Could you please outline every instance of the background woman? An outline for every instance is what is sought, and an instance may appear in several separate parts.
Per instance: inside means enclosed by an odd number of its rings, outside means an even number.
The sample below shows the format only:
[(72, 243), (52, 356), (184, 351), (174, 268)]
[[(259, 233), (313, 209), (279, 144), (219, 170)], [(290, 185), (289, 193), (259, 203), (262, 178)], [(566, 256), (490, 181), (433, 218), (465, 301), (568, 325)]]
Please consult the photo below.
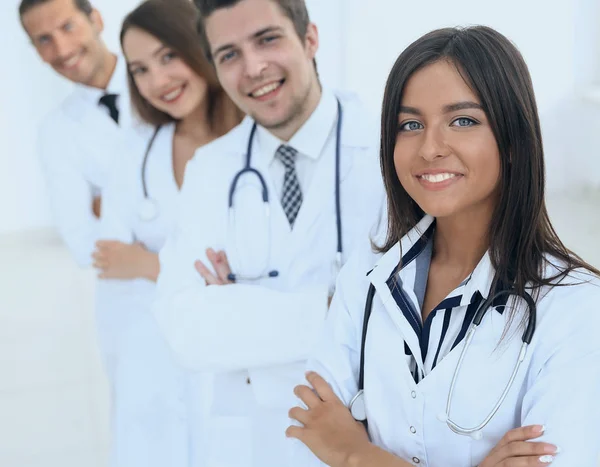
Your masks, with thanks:
[(198, 427), (192, 375), (176, 364), (154, 321), (150, 310), (159, 269), (158, 252), (163, 244), (174, 214), (186, 164), (193, 156), (196, 149), (223, 135), (240, 121), (241, 115), (220, 88), (211, 67), (204, 57), (196, 35), (196, 9), (188, 0), (147, 0), (124, 19), (121, 35), (121, 44), (126, 58), (133, 105), (140, 117), (151, 126), (146, 153), (123, 155), (113, 171), (113, 180), (104, 197), (102, 226), (105, 240), (98, 242), (94, 258), (101, 278), (107, 279), (101, 285), (106, 308), (111, 307), (121, 313), (122, 324), (119, 337), (119, 358), (115, 384), (114, 452), (116, 466), (187, 466), (193, 464), (194, 449), (202, 436)]

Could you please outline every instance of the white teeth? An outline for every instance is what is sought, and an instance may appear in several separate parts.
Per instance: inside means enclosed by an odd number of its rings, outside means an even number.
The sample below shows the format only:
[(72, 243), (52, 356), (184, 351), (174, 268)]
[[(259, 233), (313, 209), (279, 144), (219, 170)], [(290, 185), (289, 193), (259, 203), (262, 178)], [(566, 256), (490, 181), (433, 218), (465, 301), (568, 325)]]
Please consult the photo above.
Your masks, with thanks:
[(74, 56), (67, 60), (63, 62), (63, 65), (68, 68), (69, 68), (75, 65), (79, 60), (80, 55), (79, 54), (75, 56)]
[(456, 174), (450, 173), (441, 173), (439, 174), (425, 174), (421, 176), (421, 178), (429, 182), (434, 183), (439, 183), (448, 180), (457, 176)]
[(265, 95), (275, 90), (280, 86), (280, 82), (276, 82), (265, 86), (252, 93), (253, 97), (260, 97)]
[(161, 99), (168, 102), (172, 101), (176, 99), (182, 94), (183, 90), (183, 86), (169, 93), (162, 96), (161, 95)]

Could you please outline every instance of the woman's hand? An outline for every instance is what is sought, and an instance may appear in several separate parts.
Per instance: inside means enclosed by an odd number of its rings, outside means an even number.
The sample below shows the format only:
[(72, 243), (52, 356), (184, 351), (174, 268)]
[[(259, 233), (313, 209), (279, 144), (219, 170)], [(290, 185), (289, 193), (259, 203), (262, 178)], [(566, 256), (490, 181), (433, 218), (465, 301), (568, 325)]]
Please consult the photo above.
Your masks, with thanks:
[(157, 280), (160, 267), (157, 254), (150, 252), (140, 243), (127, 244), (117, 241), (112, 241), (104, 240), (96, 242), (96, 250), (92, 256), (94, 261), (93, 266), (100, 270), (99, 277), (103, 279), (126, 279), (145, 278), (153, 281)]
[(550, 464), (554, 460), (554, 456), (558, 451), (556, 446), (546, 443), (529, 441), (542, 435), (544, 430), (543, 426), (537, 425), (514, 429), (506, 433), (496, 446), (478, 467), (522, 467), (545, 466)]
[(289, 416), (302, 424), (303, 426), (290, 426), (285, 433), (287, 437), (296, 438), (306, 445), (321, 461), (332, 467), (344, 466), (349, 465), (351, 459), (360, 452), (368, 450), (371, 445), (366, 430), (362, 424), (354, 420), (349, 410), (335, 394), (326, 381), (316, 373), (312, 372), (307, 374), (307, 379), (313, 388), (302, 385), (296, 387), (294, 391), (309, 409), (297, 407), (290, 410)]

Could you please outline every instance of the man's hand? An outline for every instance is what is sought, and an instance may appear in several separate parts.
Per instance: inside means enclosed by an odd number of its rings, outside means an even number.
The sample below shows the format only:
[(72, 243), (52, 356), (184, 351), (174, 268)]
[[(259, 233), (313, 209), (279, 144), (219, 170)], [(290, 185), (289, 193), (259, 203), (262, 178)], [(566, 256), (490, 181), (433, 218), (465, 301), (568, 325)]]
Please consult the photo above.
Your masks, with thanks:
[(215, 252), (211, 247), (205, 251), (207, 256), (215, 272), (215, 274), (199, 260), (195, 262), (195, 268), (204, 279), (207, 285), (224, 285), (233, 283), (228, 277), (232, 272), (225, 252), (223, 251)]

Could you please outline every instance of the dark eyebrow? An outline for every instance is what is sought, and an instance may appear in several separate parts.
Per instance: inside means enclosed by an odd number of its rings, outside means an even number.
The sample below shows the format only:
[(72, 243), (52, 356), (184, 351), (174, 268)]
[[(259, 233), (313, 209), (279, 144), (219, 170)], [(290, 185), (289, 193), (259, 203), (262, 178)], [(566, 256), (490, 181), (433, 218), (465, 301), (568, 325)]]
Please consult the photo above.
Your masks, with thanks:
[(444, 107), (444, 113), (449, 113), (464, 110), (470, 109), (481, 110), (483, 111), (483, 107), (479, 104), (474, 102), (468, 101), (463, 101), (465, 102), (460, 102), (448, 105)]
[[(282, 28), (277, 26), (269, 26), (258, 31), (250, 35), (251, 38), (255, 39), (269, 33), (282, 31)], [(212, 52), (212, 56), (216, 56), (220, 53), (226, 50), (234, 48), (234, 44), (226, 44), (219, 47)]]
[(154, 57), (158, 55), (164, 50), (168, 48), (166, 45), (162, 44), (152, 53), (153, 58)]
[[(449, 113), (469, 109), (483, 110), (483, 107), (479, 104), (474, 102), (468, 101), (464, 101), (447, 105), (443, 107), (443, 113)], [(414, 107), (405, 106), (401, 106), (399, 113), (403, 113), (410, 114), (418, 116), (422, 116), (422, 112), (418, 109)]]
[(401, 106), (400, 109), (399, 113), (413, 114), (414, 115), (421, 116), (422, 114), (422, 112), (418, 109), (413, 107), (405, 106)]

